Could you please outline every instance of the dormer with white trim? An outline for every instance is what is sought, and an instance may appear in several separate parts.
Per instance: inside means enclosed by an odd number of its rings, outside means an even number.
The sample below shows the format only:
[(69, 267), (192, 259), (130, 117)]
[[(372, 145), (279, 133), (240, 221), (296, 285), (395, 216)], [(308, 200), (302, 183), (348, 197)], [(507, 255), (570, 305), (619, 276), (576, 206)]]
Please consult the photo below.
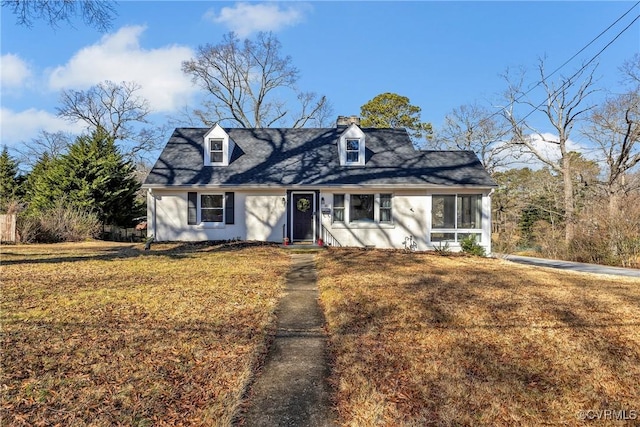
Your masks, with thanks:
[(365, 133), (360, 129), (356, 123), (352, 123), (341, 135), (338, 142), (338, 149), (340, 165), (343, 166), (361, 166), (365, 165)]
[(223, 128), (218, 123), (204, 135), (204, 166), (228, 166), (235, 144)]

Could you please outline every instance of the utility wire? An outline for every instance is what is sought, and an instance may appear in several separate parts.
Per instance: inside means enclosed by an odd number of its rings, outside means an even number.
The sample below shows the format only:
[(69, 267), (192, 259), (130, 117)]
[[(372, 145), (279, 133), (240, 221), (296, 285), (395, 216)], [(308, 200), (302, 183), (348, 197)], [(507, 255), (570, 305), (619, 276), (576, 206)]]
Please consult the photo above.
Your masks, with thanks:
[[(495, 112), (488, 117), (480, 121), (480, 123), (489, 120), (505, 111), (510, 106), (512, 106), (546, 81), (550, 77), (556, 73), (574, 59), (581, 53), (594, 43), (640, 4), (639, 0), (630, 8), (611, 24), (571, 57), (549, 74), (539, 81), (531, 88), (514, 99), (506, 106)], [(556, 90), (549, 95), (546, 100), (542, 102), (515, 124), (512, 128), (519, 125), (547, 102), (548, 98), (557, 96), (560, 91), (564, 89), (567, 85), (571, 83), (571, 80), (577, 76), (599, 56), (640, 18), (638, 14), (633, 20), (596, 54), (585, 64)], [(501, 138), (511, 131), (511, 130), (497, 136), (497, 139)]]
[[(548, 99), (556, 96), (569, 85), (572, 84), (572, 80), (581, 73), (598, 57), (640, 18), (640, 15), (638, 15), (621, 31), (595, 55), (568, 79), (556, 90), (549, 94), (546, 99), (539, 104), (531, 111), (516, 123), (513, 127), (520, 125), (530, 116), (548, 101)], [(511, 105), (519, 100), (523, 96), (530, 92), (526, 92), (525, 94), (510, 103)], [(541, 80), (535, 87), (543, 83), (545, 79)], [(640, 3), (639, 1), (636, 5)]]
[[(620, 21), (627, 15), (637, 6), (640, 4), (640, 1), (638, 1), (629, 9), (622, 15), (581, 49), (571, 57), (549, 74), (543, 78), (543, 80), (538, 82), (530, 89), (526, 92), (521, 95), (516, 101), (520, 99), (528, 94), (533, 90), (542, 84), (546, 80), (552, 76), (574, 59), (581, 53), (598, 40), (602, 36)], [(609, 46), (612, 43), (609, 43), (605, 48)], [(602, 53), (602, 50), (598, 54)], [(622, 32), (626, 31), (626, 27), (624, 31)], [(618, 35), (616, 39), (620, 36)], [(638, 19), (636, 16), (636, 20)]]

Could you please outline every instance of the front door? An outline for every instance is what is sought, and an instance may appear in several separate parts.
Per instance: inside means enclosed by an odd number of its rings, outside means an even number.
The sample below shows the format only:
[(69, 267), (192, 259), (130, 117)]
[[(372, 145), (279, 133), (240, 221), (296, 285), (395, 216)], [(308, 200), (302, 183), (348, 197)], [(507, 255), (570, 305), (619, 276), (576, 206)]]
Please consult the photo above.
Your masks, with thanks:
[(292, 217), (292, 240), (297, 241), (314, 240), (313, 231), (314, 233), (314, 214), (315, 208), (314, 197), (314, 193), (293, 193), (292, 198), (292, 208), (293, 212)]

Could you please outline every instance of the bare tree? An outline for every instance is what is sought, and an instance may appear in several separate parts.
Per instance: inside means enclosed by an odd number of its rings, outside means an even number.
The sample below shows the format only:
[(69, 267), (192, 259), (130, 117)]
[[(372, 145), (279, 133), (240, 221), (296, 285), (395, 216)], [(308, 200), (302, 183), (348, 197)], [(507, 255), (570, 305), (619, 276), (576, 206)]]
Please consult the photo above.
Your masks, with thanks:
[(164, 130), (149, 126), (148, 116), (151, 112), (148, 101), (137, 94), (141, 86), (133, 82), (123, 82), (119, 84), (109, 81), (105, 81), (85, 91), (67, 90), (63, 91), (61, 97), (61, 106), (57, 110), (59, 116), (64, 118), (71, 122), (84, 122), (91, 131), (103, 128), (114, 140), (119, 141), (124, 153), (131, 157), (139, 157), (157, 148)]
[(51, 158), (57, 157), (65, 152), (74, 139), (73, 135), (62, 131), (54, 132), (49, 132), (42, 130), (37, 137), (28, 142), (23, 142), (20, 147), (16, 148), (16, 151), (19, 155), (19, 159), (21, 164), (31, 168), (35, 165), (42, 156), (46, 155)]
[[(243, 43), (232, 33), (226, 34), (220, 44), (200, 46), (196, 57), (182, 64), (183, 71), (192, 77), (193, 82), (199, 85), (211, 95), (212, 99), (204, 104), (205, 108), (193, 111), (205, 125), (210, 126), (217, 122), (228, 121), (242, 127), (254, 128), (269, 127), (282, 122), (287, 117), (294, 126), (301, 127), (310, 122), (321, 120), (327, 108), (326, 98), (310, 93), (298, 93), (296, 86), (300, 71), (293, 66), (290, 56), (281, 57), (281, 44), (272, 33), (260, 32), (255, 41), (245, 39)], [(280, 97), (284, 89), (294, 92), (302, 106), (299, 112), (291, 113), (286, 102)]]
[(640, 53), (636, 53), (632, 58), (624, 62), (620, 69), (623, 74), (623, 81), (631, 85), (636, 87), (637, 90), (640, 85)]
[(2, 0), (2, 7), (10, 9), (17, 19), (17, 24), (32, 28), (35, 20), (43, 20), (49, 25), (54, 28), (58, 28), (60, 22), (64, 21), (71, 25), (74, 18), (79, 16), (85, 24), (94, 27), (100, 31), (104, 32), (110, 29), (116, 13), (114, 6), (116, 3), (109, 0)]
[[(545, 97), (544, 102), (534, 102), (530, 97), (530, 91), (525, 91), (522, 86), (522, 79), (514, 82), (508, 75), (505, 76), (509, 85), (506, 95), (510, 108), (503, 110), (504, 116), (515, 129), (512, 144), (521, 147), (551, 169), (562, 176), (563, 182), (565, 226), (565, 240), (568, 244), (573, 238), (575, 231), (575, 202), (570, 149), (568, 144), (573, 128), (594, 106), (587, 104), (587, 99), (594, 91), (594, 68), (583, 67), (571, 77), (561, 77), (558, 83), (550, 82), (545, 74), (544, 60), (540, 59), (538, 67), (540, 78), (540, 86), (544, 89)], [(545, 132), (532, 126), (526, 118), (533, 113), (541, 113), (553, 129), (554, 136), (550, 138)], [(529, 111), (525, 117), (517, 116), (517, 106), (525, 106)], [(547, 147), (553, 147), (559, 156), (559, 160), (548, 154)]]
[(447, 149), (470, 150), (475, 152), (486, 169), (492, 173), (498, 168), (509, 164), (511, 158), (507, 153), (510, 148), (504, 138), (508, 133), (508, 126), (500, 115), (496, 115), (488, 109), (477, 104), (472, 104), (461, 106), (452, 110), (446, 117), (442, 129), (438, 132), (436, 137), (438, 145)]
[[(607, 166), (605, 179), (603, 184), (609, 199), (609, 212), (612, 217), (619, 209), (620, 198), (629, 191), (630, 187), (627, 177), (628, 173), (640, 163), (640, 79), (635, 86), (627, 93), (608, 97), (606, 101), (591, 112), (588, 126), (583, 130), (583, 134), (594, 143), (599, 149)], [(640, 74), (640, 62), (636, 64), (638, 68), (635, 72)]]

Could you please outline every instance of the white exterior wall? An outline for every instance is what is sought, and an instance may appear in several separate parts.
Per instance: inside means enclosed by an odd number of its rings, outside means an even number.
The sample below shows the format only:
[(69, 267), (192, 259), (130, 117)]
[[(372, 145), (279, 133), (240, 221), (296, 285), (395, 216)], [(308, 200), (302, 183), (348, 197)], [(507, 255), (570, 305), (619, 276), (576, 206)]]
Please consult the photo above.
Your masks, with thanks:
[(320, 194), (325, 200), (324, 208), (332, 208), (333, 198), (333, 193), (346, 194), (392, 194), (392, 224), (375, 222), (349, 223), (347, 216), (344, 223), (332, 222), (332, 214), (322, 214), (322, 224), (335, 238), (343, 246), (374, 246), (378, 248), (404, 248), (405, 237), (412, 236), (417, 245), (417, 250), (427, 250), (426, 242), (427, 196), (424, 191), (407, 191), (401, 192), (389, 190), (367, 191), (352, 190), (338, 191), (334, 190), (330, 193), (324, 192)]
[(238, 239), (281, 242), (286, 207), (282, 200), (285, 195), (284, 191), (272, 192), (263, 191), (255, 192), (239, 191), (231, 189), (223, 190), (188, 190), (200, 193), (224, 193), (224, 191), (234, 191), (234, 224), (208, 224), (202, 223), (189, 226), (187, 219), (188, 211), (187, 190), (175, 191), (155, 189), (147, 193), (148, 234), (153, 235), (156, 241), (197, 241)]
[[(374, 246), (380, 248), (405, 248), (405, 238), (412, 236), (418, 250), (432, 250), (441, 244), (430, 242), (432, 199), (432, 195), (455, 194), (482, 194), (482, 222), (481, 229), (475, 230), (482, 235), (480, 243), (484, 248), (487, 254), (491, 254), (491, 201), (490, 192), (486, 191), (482, 192), (465, 189), (435, 189), (431, 190), (400, 191), (380, 190), (375, 192), (354, 190), (324, 192), (320, 195), (326, 200), (323, 207), (332, 209), (333, 194), (381, 194), (392, 194), (392, 212), (393, 224), (387, 224), (374, 222), (368, 223), (349, 223), (347, 216), (344, 223), (338, 223), (332, 222), (332, 214), (326, 213), (322, 215), (322, 224), (342, 246)], [(462, 250), (459, 242), (451, 242), (447, 244), (451, 251), (456, 252)]]
[[(455, 194), (480, 194), (478, 190), (446, 189), (393, 191), (388, 189), (371, 191), (353, 189), (345, 190), (325, 189), (320, 192), (319, 201), (324, 200), (317, 208), (322, 224), (342, 246), (389, 248), (403, 248), (407, 237), (412, 236), (418, 250), (429, 250), (440, 245), (430, 241), (431, 223), (432, 195)], [(287, 190), (250, 190), (227, 189), (234, 192), (235, 202), (234, 224), (205, 224), (187, 225), (187, 190), (162, 190), (154, 189), (147, 194), (148, 235), (153, 235), (156, 241), (200, 241), (233, 239), (282, 242), (284, 226), (287, 222), (287, 204), (282, 202)], [(324, 207), (332, 212), (333, 193), (348, 194), (392, 194), (392, 214), (393, 222), (389, 224), (376, 222), (349, 223), (347, 215), (345, 223), (332, 223), (332, 213), (320, 213)], [(485, 248), (487, 254), (491, 254), (491, 199), (489, 191), (483, 191), (482, 196), (482, 228), (477, 230), (482, 235), (480, 244)], [(225, 190), (189, 190), (201, 193), (223, 193)], [(451, 242), (447, 245), (453, 251), (460, 251), (459, 243)]]

